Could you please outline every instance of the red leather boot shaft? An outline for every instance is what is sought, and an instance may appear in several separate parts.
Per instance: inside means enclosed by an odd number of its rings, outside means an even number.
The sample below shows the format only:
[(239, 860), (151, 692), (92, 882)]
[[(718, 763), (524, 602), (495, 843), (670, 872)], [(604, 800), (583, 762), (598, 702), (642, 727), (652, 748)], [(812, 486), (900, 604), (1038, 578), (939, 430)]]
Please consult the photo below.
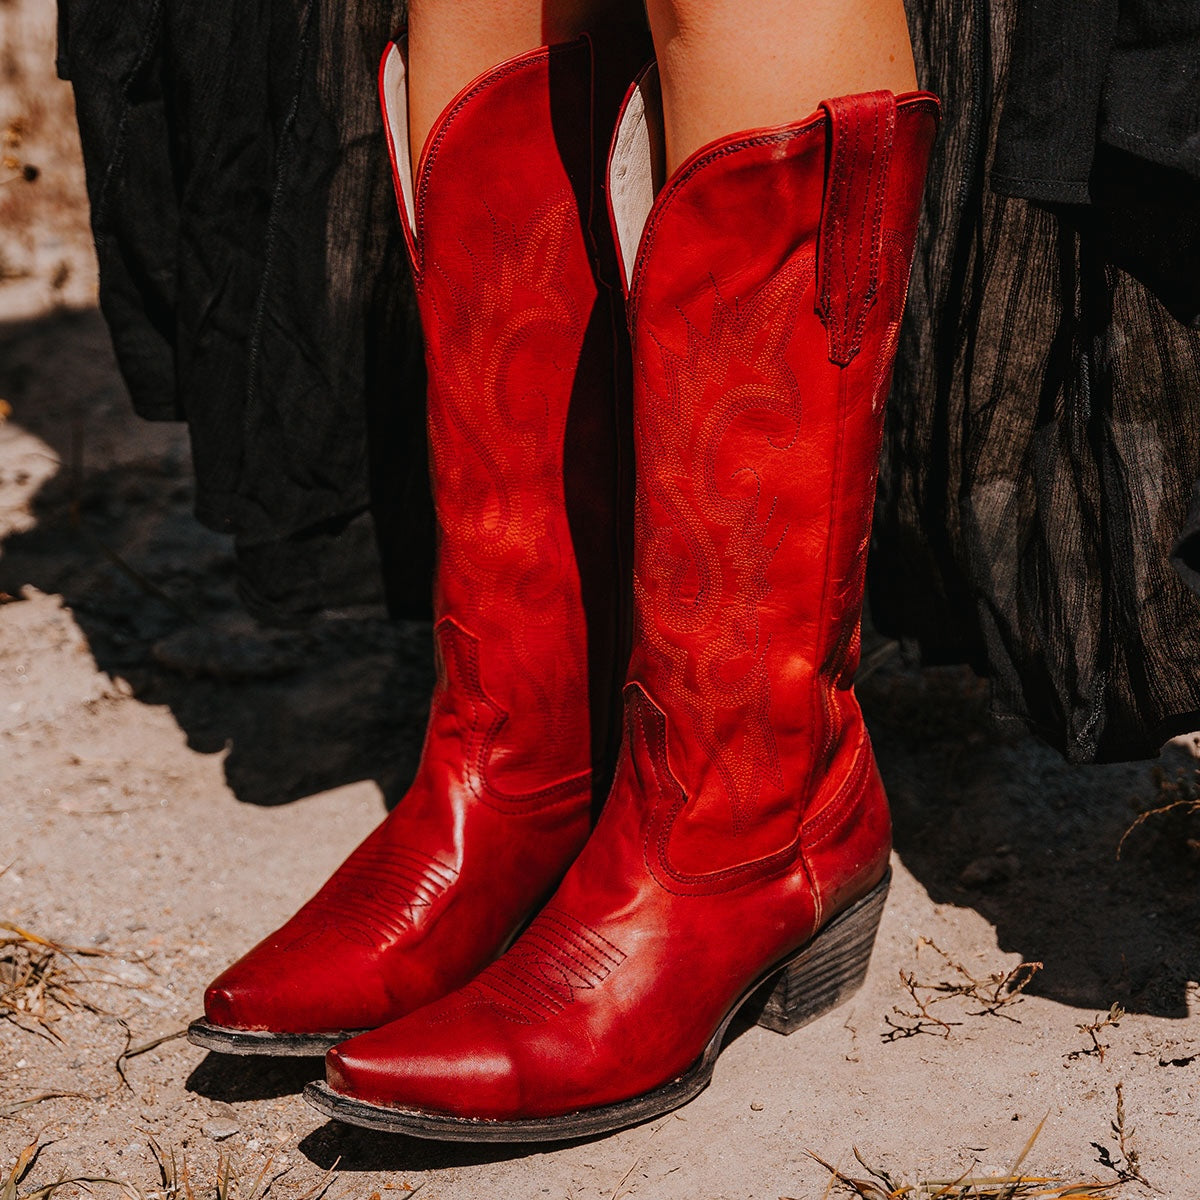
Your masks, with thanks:
[(433, 492), (439, 528), (434, 617), (442, 667), (437, 703), (467, 735), (470, 747), (446, 747), (435, 737), (429, 752), (467, 758), (481, 796), (493, 803), (523, 805), (590, 788), (589, 654), (611, 663), (615, 653), (613, 583), (604, 582), (586, 612), (581, 577), (612, 572), (616, 523), (614, 361), (610, 306), (602, 301), (589, 241), (595, 184), (591, 136), (593, 90), (591, 45), (582, 41), (513, 59), (450, 105), (432, 132), (416, 179), (409, 241), (428, 368), (427, 406)]
[(659, 197), (645, 229), (630, 290), (629, 313), (636, 367), (637, 490), (634, 653), (628, 677), (669, 717), (668, 758), (687, 800), (661, 824), (662, 868), (680, 879), (772, 860), (796, 845), (801, 823), (829, 802), (860, 756), (864, 728), (850, 686), (857, 662), (859, 617), (884, 402), (904, 299), (927, 154), (934, 127), (931, 101), (916, 99), (897, 106), (889, 92), (829, 102), (817, 121), (712, 146), (683, 168)]
[[(611, 1128), (675, 1106), (680, 1079), (711, 1065), (723, 1024), (757, 983), (813, 945), (814, 935), (883, 880), (891, 841), (886, 801), (851, 685), (880, 428), (937, 105), (933, 97), (874, 94), (833, 101), (807, 122), (716, 142), (684, 165), (653, 204), (637, 253), (628, 302), (634, 349), (637, 474), (635, 643), (625, 695), (625, 737), (613, 787), (596, 830), (549, 903), (509, 951), (464, 988), (403, 1020), (331, 1050), (328, 1094), (406, 1110), (390, 1127), (468, 1137), (456, 1118), (512, 1124), (561, 1117), (564, 1131)], [(633, 96), (616, 147), (638, 158), (630, 117), (643, 98)], [(614, 160), (611, 185), (619, 201), (636, 191)], [(637, 224), (617, 219), (619, 242), (628, 255)], [(845, 970), (835, 943), (829, 973)]]
[(594, 804), (594, 775), (611, 755), (622, 659), (623, 583), (618, 402), (627, 385), (628, 354), (615, 284), (615, 259), (602, 202), (602, 161), (594, 145), (607, 143), (638, 47), (581, 41), (521, 55), (479, 78), (448, 107), (434, 128), (414, 182), (408, 168), (405, 64), (400, 46), (391, 47), (381, 69), (381, 90), (426, 347), (432, 484), (439, 527), (435, 625), (438, 677), (418, 776), (397, 808), (295, 917), (216, 981), (205, 998), (209, 1021), (224, 1027), (290, 1031), (354, 1030), (382, 1024), (459, 986), (495, 957), (554, 886), (589, 834)]

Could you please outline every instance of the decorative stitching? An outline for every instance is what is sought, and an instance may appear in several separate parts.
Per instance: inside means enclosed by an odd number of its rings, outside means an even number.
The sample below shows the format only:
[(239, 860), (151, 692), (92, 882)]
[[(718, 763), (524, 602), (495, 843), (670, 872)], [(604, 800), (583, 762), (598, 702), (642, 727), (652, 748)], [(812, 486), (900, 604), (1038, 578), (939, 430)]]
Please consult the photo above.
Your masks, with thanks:
[[(767, 594), (766, 567), (781, 550), (789, 532), (777, 516), (777, 500), (763, 495), (766, 472), (756, 451), (721, 477), (713, 451), (736, 398), (741, 384), (769, 414), (795, 416), (795, 434), (767, 436), (771, 449), (785, 451), (799, 438), (799, 388), (783, 352), (773, 364), (756, 342), (752, 314), (792, 335), (799, 313), (790, 307), (812, 282), (815, 265), (807, 258), (807, 275), (786, 278), (802, 255), (796, 255), (749, 300), (727, 301), (711, 278), (712, 310), (701, 328), (692, 309), (663, 315), (682, 324), (681, 337), (669, 339), (654, 328), (639, 329), (635, 311), (662, 224), (687, 180), (716, 161), (755, 147), (781, 145), (825, 131), (829, 118), (825, 115), (796, 128), (731, 141), (702, 155), (680, 172), (651, 212), (631, 287), (631, 323), (643, 342), (637, 351), (646, 394), (639, 399), (638, 560), (635, 570), (637, 648), (626, 692), (626, 749), (643, 789), (654, 780), (643, 847), (647, 868), (666, 891), (683, 895), (724, 891), (795, 865), (801, 841), (799, 810), (789, 843), (757, 861), (691, 875), (675, 869), (667, 858), (672, 828), (687, 804), (709, 801), (686, 794), (668, 759), (668, 736), (699, 742), (697, 757), (726, 787), (713, 787), (713, 803), (729, 801), (733, 835), (746, 828), (763, 805), (770, 764), (779, 762), (770, 719), (769, 677), (755, 674), (771, 645), (757, 618)], [(925, 119), (937, 106), (929, 100), (906, 101), (901, 110), (887, 93), (882, 116), (854, 124), (847, 150), (828, 167), (836, 185), (856, 207), (840, 267), (848, 294), (863, 303), (845, 317), (848, 336), (881, 338), (880, 355), (890, 359), (904, 298), (904, 279), (912, 240), (885, 229), (888, 168), (897, 119)], [(857, 658), (858, 627), (843, 614), (861, 588), (867, 537), (859, 537), (840, 554), (837, 594), (829, 598), (842, 614), (836, 636), (811, 649), (822, 656), (816, 674), (824, 675), (833, 661), (836, 686), (849, 686), (849, 664)], [(850, 412), (868, 429), (877, 422), (889, 372), (880, 364), (851, 377), (838, 371), (835, 391), (824, 398), (839, 411), (831, 452), (841, 456)], [(860, 794), (866, 766), (859, 766), (812, 826), (819, 837)], [(842, 535), (868, 526), (870, 505), (864, 491), (854, 512), (831, 513), (830, 521)], [(713, 667), (735, 660), (731, 645), (744, 653), (743, 669), (735, 681), (705, 666), (714, 647)], [(730, 710), (717, 738), (714, 694), (729, 686)], [(880, 321), (870, 320), (871, 309), (884, 280), (889, 311)], [(741, 516), (731, 506), (734, 479), (745, 487)], [(833, 700), (833, 689), (815, 680), (814, 704)], [(838, 714), (812, 715), (834, 737)], [(855, 464), (871, 455), (864, 441), (852, 446)], [(867, 159), (867, 188), (851, 169)], [(671, 733), (657, 699), (671, 712)], [(809, 781), (794, 780), (803, 797)], [(775, 312), (764, 300), (774, 290)]]
[[(762, 146), (781, 145), (790, 141), (799, 141), (823, 134), (829, 119), (825, 114), (817, 114), (798, 124), (779, 131), (747, 137), (739, 136), (710, 150), (683, 167), (667, 184), (657, 198), (647, 220), (634, 272), (629, 284), (627, 308), (629, 325), (633, 329), (640, 300), (640, 284), (652, 255), (657, 231), (671, 206), (695, 174), (714, 162), (744, 149)], [(936, 118), (941, 110), (938, 102), (930, 97), (918, 97), (897, 105), (897, 122), (931, 114)]]
[(590, 770), (539, 788), (523, 792), (506, 792), (494, 783), (490, 774), (491, 761), (510, 715), (491, 699), (482, 685), (479, 668), (480, 651), (478, 639), (449, 618), (444, 618), (437, 626), (439, 677), (434, 703), (441, 711), (452, 712), (465, 699), (472, 715), (464, 730), (464, 779), (471, 792), (481, 802), (499, 808), (572, 800), (590, 794)]
[(502, 1018), (520, 1024), (541, 1023), (562, 1012), (583, 994), (599, 988), (625, 960), (626, 954), (597, 931), (563, 910), (547, 907), (506, 954), (492, 964), (459, 994), (453, 1011), (443, 1015), (451, 1021), (465, 1008), (485, 1007)]
[(883, 216), (896, 120), (896, 102), (890, 91), (828, 100), (823, 106), (829, 117), (830, 148), (818, 246), (818, 314), (826, 326), (830, 361), (845, 367), (858, 353), (869, 312), (879, 288)]
[[(636, 646), (671, 699), (673, 721), (686, 721), (729, 795), (733, 831), (741, 832), (754, 820), (762, 787), (784, 788), (782, 766), (770, 719), (769, 637), (761, 628), (761, 607), (771, 591), (766, 574), (789, 531), (777, 521), (777, 498), (763, 495), (762, 478), (752, 465), (735, 465), (727, 456), (727, 439), (750, 434), (762, 445), (762, 456), (786, 455), (798, 445), (801, 393), (786, 354), (814, 268), (810, 254), (793, 255), (757, 294), (727, 303), (712, 280), (713, 306), (708, 328), (702, 331), (680, 313), (687, 334), (681, 354), (658, 343), (663, 379), (662, 395), (647, 379), (645, 401), (639, 405), (637, 427), (648, 465), (639, 475), (635, 512), (638, 534), (634, 577)], [(740, 731), (734, 742), (721, 733), (732, 722)]]
[(588, 47), (591, 41), (584, 35), (569, 44), (547, 47), (540, 47), (505, 63), (483, 76), (442, 115), (436, 131), (421, 155), (414, 184), (414, 205), (417, 259), (414, 263), (414, 270), (419, 273), (424, 267), (425, 240), (423, 236), (426, 193), (425, 183), (444, 141), (452, 130), (461, 111), (483, 90), (493, 88), (513, 74), (549, 63), (553, 59)]
[(356, 851), (303, 911), (308, 929), (282, 948), (289, 950), (300, 948), (331, 935), (374, 951), (388, 943), (397, 941), (420, 922), (424, 913), (456, 881), (458, 871), (434, 857), (414, 848), (367, 842)]
[(668, 856), (668, 845), (672, 827), (688, 800), (687, 794), (671, 770), (666, 751), (667, 737), (666, 715), (638, 684), (633, 683), (626, 690), (627, 738), (632, 756), (644, 755), (650, 762), (655, 780), (661, 791), (659, 796), (646, 798), (650, 813), (643, 850), (646, 867), (664, 890), (677, 895), (710, 895), (728, 891), (751, 879), (761, 879), (787, 870), (794, 862), (800, 846), (800, 834), (778, 851), (760, 860), (707, 872), (702, 875), (689, 875), (672, 868)]
[(822, 119), (817, 117), (809, 124), (768, 134), (736, 139), (715, 148), (679, 171), (659, 195), (647, 220), (628, 294), (628, 320), (631, 329), (635, 327), (635, 319), (640, 297), (640, 283), (652, 256), (657, 230), (670, 206), (693, 176), (714, 162), (746, 149), (767, 145), (778, 145), (812, 136), (823, 129)]
[(807, 848), (818, 845), (830, 836), (841, 820), (851, 811), (870, 772), (872, 762), (869, 745), (865, 737), (853, 764), (831, 800), (814, 816), (802, 825), (801, 836)]
[[(585, 796), (590, 793), (590, 732), (587, 719), (587, 634), (566, 514), (562, 460), (567, 404), (587, 316), (573, 281), (587, 268), (573, 193), (565, 185), (516, 226), (481, 207), (482, 238), (459, 243), (454, 263), (438, 260), (423, 281), (420, 300), (438, 334), (427, 341), (429, 364), (428, 421), (439, 534), (438, 601), (438, 648), (442, 658), (435, 707), (463, 719), (469, 784), (479, 799), (496, 807)], [(493, 779), (492, 764), (514, 726), (513, 697), (520, 698), (520, 723), (533, 725), (558, 756), (557, 781), (526, 792), (507, 791)], [(535, 340), (541, 369), (538, 385), (516, 386), (513, 372), (529, 359)], [(489, 696), (482, 681), (485, 672), (493, 687), (504, 686), (505, 705)], [(548, 656), (548, 638), (557, 650)]]

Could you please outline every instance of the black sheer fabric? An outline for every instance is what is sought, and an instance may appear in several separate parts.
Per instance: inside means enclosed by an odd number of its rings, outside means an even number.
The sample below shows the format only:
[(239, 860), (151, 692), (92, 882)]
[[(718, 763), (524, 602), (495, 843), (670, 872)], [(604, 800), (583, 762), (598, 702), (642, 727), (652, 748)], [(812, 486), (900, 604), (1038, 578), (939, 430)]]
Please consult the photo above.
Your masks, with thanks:
[(268, 620), (290, 622), (332, 610), (371, 610), (388, 601), (396, 612), (427, 612), (433, 524), (426, 486), (420, 366), (377, 98), (376, 77), (381, 50), (402, 19), (401, 4), (374, 0), (127, 0), (119, 5), (60, 0), (60, 69), (75, 87), (101, 273), (101, 302), (136, 408), (150, 419), (186, 419), (191, 432), (201, 521), (235, 535), (243, 596), (251, 610)]
[[(997, 191), (1046, 203), (1089, 206), (1072, 217), (1106, 258), (1144, 282), (1180, 320), (1200, 329), (1200, 74), (1200, 0), (1041, 0), (1019, 3), (990, 184)], [(993, 44), (993, 54), (1002, 61), (1006, 51), (1004, 41)]]
[[(871, 571), (872, 611), (884, 631), (915, 640), (929, 661), (969, 661), (994, 679), (997, 710), (1023, 718), (1074, 761), (1151, 755), (1170, 733), (1200, 726), (1200, 603), (1183, 580), (1200, 581), (1200, 452), (1200, 337), (1183, 326), (1200, 315), (1198, 0), (1038, 0), (1017, 10), (1017, 0), (909, 0), (919, 75), (945, 102), (890, 411)], [(63, 70), (75, 83), (101, 268), (102, 302), (136, 406), (147, 418), (188, 420), (194, 444), (201, 518), (235, 534), (246, 602), (262, 618), (289, 622), (331, 610), (377, 606), (418, 614), (427, 604), (432, 541), (419, 358), (374, 89), (377, 58), (401, 15), (398, 0), (124, 0), (60, 0)]]
[[(995, 710), (1023, 719), (1074, 762), (1153, 755), (1166, 736), (1200, 726), (1200, 602), (1169, 562), (1200, 468), (1200, 337), (1168, 313), (1144, 285), (1114, 265), (1109, 230), (1117, 218), (1105, 203), (1050, 208), (991, 191), (988, 176), (997, 144), (1017, 14), (1013, 4), (914, 2), (909, 9), (921, 76), (944, 100), (946, 122), (935, 155), (889, 416), (871, 570), (872, 611), (883, 631), (917, 640), (927, 661), (969, 661), (993, 679)], [(1153, 180), (1155, 167), (1130, 156), (1124, 168)], [(1021, 147), (1006, 144), (1009, 162), (1021, 162)], [(1106, 177), (1099, 188), (1101, 202), (1114, 191)], [(1051, 139), (1055, 114), (1042, 114)], [(1185, 264), (1195, 280), (1200, 256)], [(1141, 200), (1137, 178), (1127, 181)]]

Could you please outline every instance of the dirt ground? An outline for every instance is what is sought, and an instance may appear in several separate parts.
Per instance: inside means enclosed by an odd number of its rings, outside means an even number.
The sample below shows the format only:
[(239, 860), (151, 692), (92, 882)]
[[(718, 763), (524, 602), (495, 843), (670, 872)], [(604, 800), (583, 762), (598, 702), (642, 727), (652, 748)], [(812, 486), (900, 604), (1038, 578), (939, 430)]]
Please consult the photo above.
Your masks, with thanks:
[[(1103, 1180), (1123, 1196), (1200, 1194), (1200, 835), (1185, 807), (1146, 820), (1116, 855), (1121, 836), (1141, 810), (1192, 795), (1174, 781), (1193, 764), (1177, 749), (1155, 763), (1072, 769), (1025, 734), (988, 718), (986, 686), (962, 670), (919, 671), (895, 653), (861, 688), (896, 817), (895, 881), (867, 984), (851, 1003), (788, 1039), (759, 1028), (740, 1031), (723, 1054), (711, 1089), (676, 1115), (613, 1136), (555, 1147), (445, 1147), (326, 1123), (297, 1094), (322, 1069), (319, 1060), (236, 1060), (201, 1052), (179, 1037), (213, 974), (290, 913), (401, 795), (419, 746), (430, 676), (428, 627), (354, 621), (289, 635), (258, 631), (236, 606), (229, 545), (193, 520), (186, 433), (132, 417), (99, 315), (68, 86), (51, 80), (53, 8), (46, 0), (3, 0), (0, 32), (0, 426), (0, 872), (0, 1101), (0, 1197), (38, 1193), (62, 1174), (126, 1180), (124, 1195), (189, 1195), (165, 1185), (154, 1150), (186, 1166), (195, 1196), (214, 1196), (224, 1161), (239, 1197), (315, 1195), (379, 1198), (419, 1191), (426, 1200), (558, 1197), (580, 1200), (798, 1200), (825, 1196), (830, 1174), (807, 1151), (862, 1177), (853, 1149), (901, 1182), (1005, 1172), (1045, 1117), (1022, 1170), (1064, 1181)], [(23, 1149), (41, 1147), (15, 1191), (5, 1190)], [(53, 951), (28, 935), (78, 950)]]

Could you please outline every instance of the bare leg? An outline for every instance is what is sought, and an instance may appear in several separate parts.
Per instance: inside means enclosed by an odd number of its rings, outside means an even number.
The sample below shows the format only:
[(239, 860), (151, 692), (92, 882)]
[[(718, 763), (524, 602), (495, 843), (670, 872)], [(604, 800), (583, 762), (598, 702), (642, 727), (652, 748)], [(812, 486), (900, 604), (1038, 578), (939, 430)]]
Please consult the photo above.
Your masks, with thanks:
[(674, 171), (692, 152), (716, 138), (737, 131), (789, 122), (806, 116), (823, 98), (880, 89), (901, 93), (916, 88), (912, 54), (902, 0), (658, 0), (648, 0), (648, 10), (661, 74), (668, 172)]
[(408, 11), (408, 71), (410, 144), (414, 173), (427, 136), (440, 113), (464, 86), (494, 65), (537, 46), (570, 40), (608, 20), (637, 20), (642, 9), (638, 0), (410, 0)]

